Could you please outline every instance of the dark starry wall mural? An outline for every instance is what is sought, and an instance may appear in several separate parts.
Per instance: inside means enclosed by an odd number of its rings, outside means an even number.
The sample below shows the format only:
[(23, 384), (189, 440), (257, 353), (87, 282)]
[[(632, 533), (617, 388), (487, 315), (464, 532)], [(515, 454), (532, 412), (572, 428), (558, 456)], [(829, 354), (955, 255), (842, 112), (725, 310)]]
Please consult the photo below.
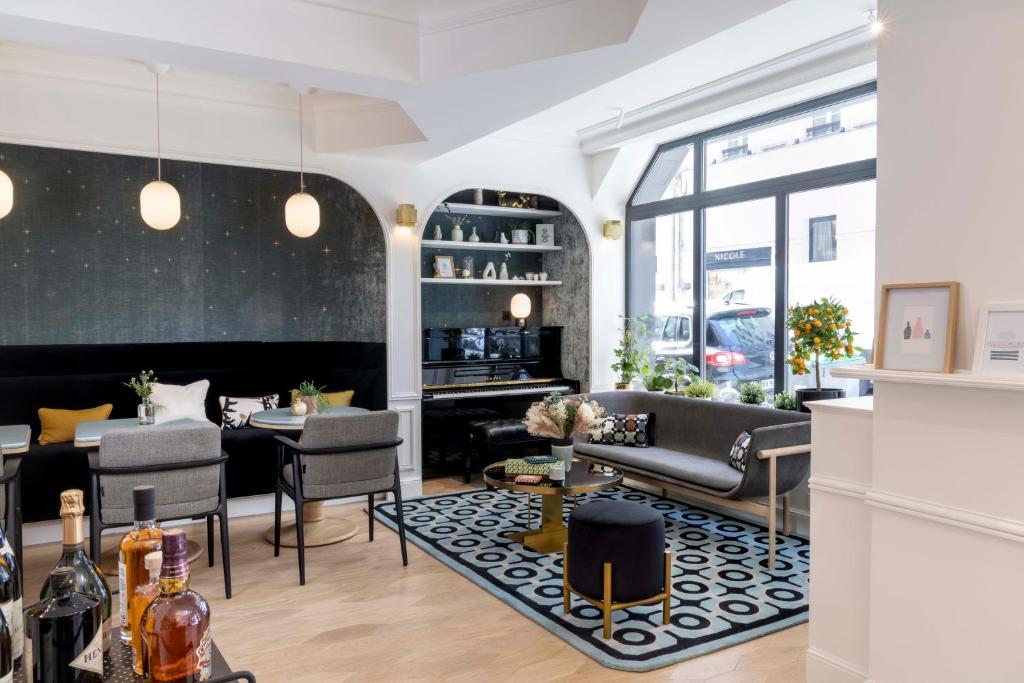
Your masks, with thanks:
[(163, 178), (175, 185), (182, 198), (182, 220), (171, 230), (160, 232), (144, 225), (138, 211), (139, 190), (156, 175), (154, 159), (7, 144), (0, 144), (0, 166), (15, 184), (15, 209), (0, 222), (0, 345), (31, 344), (245, 340), (354, 341), (385, 342), (385, 242), (379, 222), (368, 203), (354, 189), (331, 177), (306, 174), (306, 189), (321, 203), (321, 229), (311, 238), (299, 239), (286, 232), (283, 203), (298, 189), (298, 174), (206, 163), (163, 161)]

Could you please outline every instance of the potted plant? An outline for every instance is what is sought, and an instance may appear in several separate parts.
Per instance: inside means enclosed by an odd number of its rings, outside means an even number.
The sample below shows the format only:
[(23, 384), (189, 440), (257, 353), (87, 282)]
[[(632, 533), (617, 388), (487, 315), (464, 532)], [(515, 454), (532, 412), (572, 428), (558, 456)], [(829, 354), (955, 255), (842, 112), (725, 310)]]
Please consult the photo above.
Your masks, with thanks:
[(618, 376), (619, 380), (615, 385), (615, 390), (628, 390), (636, 378), (642, 374), (642, 367), (644, 355), (640, 345), (635, 327), (641, 323), (623, 315), (623, 321), (619, 345), (613, 351), (617, 359), (610, 367)]
[(708, 400), (713, 399), (717, 392), (717, 386), (713, 382), (699, 378), (693, 380), (686, 387), (683, 393), (688, 398), (706, 399)]
[(777, 392), (774, 397), (773, 404), (776, 409), (795, 411), (797, 408), (797, 402), (795, 393), (791, 392)]
[(124, 383), (124, 385), (131, 388), (137, 395), (140, 400), (137, 410), (139, 424), (144, 425), (155, 424), (155, 408), (151, 401), (151, 397), (153, 390), (153, 384), (158, 381), (154, 374), (153, 370), (146, 371), (144, 370), (139, 372), (138, 376), (132, 377), (128, 383)]
[(683, 358), (677, 357), (666, 361), (668, 373), (669, 386), (665, 393), (669, 395), (680, 396), (685, 396), (687, 386), (695, 381), (699, 378), (699, 369), (692, 365)]
[(739, 400), (743, 403), (753, 405), (762, 405), (766, 399), (766, 394), (762, 386), (757, 382), (745, 382), (739, 386)]
[(533, 403), (528, 410), (523, 423), (532, 436), (552, 439), (551, 451), (552, 455), (561, 459), (566, 471), (571, 470), (573, 451), (573, 436), (591, 431), (599, 426), (604, 410), (597, 402), (583, 398), (564, 399), (561, 395), (553, 393), (540, 401)]
[(668, 375), (668, 365), (664, 359), (657, 359), (652, 366), (649, 359), (645, 358), (642, 363), (642, 375), (645, 388), (649, 391), (664, 391), (670, 389), (673, 383), (672, 379)]
[(801, 375), (808, 373), (807, 361), (814, 364), (815, 384), (814, 388), (799, 388), (795, 390), (797, 409), (802, 412), (809, 412), (804, 404), (811, 401), (841, 398), (845, 396), (845, 390), (838, 388), (823, 388), (821, 384), (821, 367), (823, 362), (831, 362), (854, 357), (859, 350), (853, 343), (855, 334), (852, 329), (852, 322), (848, 317), (848, 310), (838, 299), (826, 297), (804, 306), (798, 305), (789, 308), (785, 326), (792, 332), (792, 351), (786, 362), (793, 368), (794, 374)]
[(304, 381), (299, 384), (296, 394), (295, 403), (302, 403), (305, 407), (305, 413), (297, 413), (293, 410), (292, 412), (296, 414), (314, 414), (325, 409), (329, 406), (329, 402), (323, 391), (325, 387), (317, 387), (312, 381)]

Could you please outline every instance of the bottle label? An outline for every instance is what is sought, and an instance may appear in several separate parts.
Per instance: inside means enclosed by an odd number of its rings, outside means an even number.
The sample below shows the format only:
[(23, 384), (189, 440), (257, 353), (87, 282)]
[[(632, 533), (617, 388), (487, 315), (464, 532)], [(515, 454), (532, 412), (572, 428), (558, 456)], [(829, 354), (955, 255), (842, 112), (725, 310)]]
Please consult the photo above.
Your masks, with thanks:
[(126, 631), (128, 627), (128, 605), (127, 584), (126, 567), (124, 553), (120, 551), (118, 566), (119, 604), (119, 621), (122, 632)]
[(0, 613), (1, 611), (4, 619), (4, 624), (7, 628), (12, 640), (12, 645), (14, 638), (14, 605), (13, 601), (8, 601), (0, 604)]
[(26, 637), (24, 644), (24, 658), (22, 664), (22, 671), (27, 673), (26, 679), (30, 678), (34, 669), (32, 642), (31, 637)]
[(5, 675), (0, 678), (0, 683), (13, 683), (13, 666), (11, 671)]
[(88, 645), (70, 664), (71, 667), (100, 674), (103, 675), (103, 632), (101, 628), (94, 636), (92, 640)]
[(2, 545), (0, 545), (0, 555), (14, 554), (9, 543), (4, 536)]
[(102, 648), (104, 652), (109, 651), (111, 642), (112, 616), (103, 621), (102, 630)]
[(18, 598), (13, 605), (12, 640), (13, 658), (16, 660), (24, 655), (24, 619), (23, 602), (22, 598)]
[(209, 680), (212, 676), (212, 640), (209, 626), (204, 633), (195, 652), (197, 665), (198, 680)]

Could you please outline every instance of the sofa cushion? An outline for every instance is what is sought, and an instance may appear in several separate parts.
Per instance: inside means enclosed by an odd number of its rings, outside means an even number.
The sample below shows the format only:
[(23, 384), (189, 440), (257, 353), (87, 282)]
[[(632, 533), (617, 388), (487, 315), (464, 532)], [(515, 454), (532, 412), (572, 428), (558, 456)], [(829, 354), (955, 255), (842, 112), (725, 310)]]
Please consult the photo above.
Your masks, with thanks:
[(729, 462), (730, 466), (739, 471), (744, 472), (746, 468), (747, 455), (749, 451), (751, 440), (751, 433), (744, 431), (739, 434), (730, 451)]
[(636, 413), (632, 414), (620, 413), (613, 413), (602, 418), (598, 426), (588, 434), (588, 442), (610, 445), (645, 448), (651, 446), (653, 427), (654, 413)]
[(276, 409), (279, 403), (279, 394), (271, 394), (266, 396), (251, 398), (242, 398), (223, 396), (219, 397), (222, 413), (221, 428), (225, 430), (235, 430), (249, 427), (249, 421), (252, 413)]
[(623, 469), (646, 473), (657, 474), (663, 478), (672, 479), (723, 492), (733, 489), (742, 479), (742, 473), (734, 469), (726, 462), (694, 454), (657, 447), (642, 449), (586, 443), (576, 443), (575, 451), (584, 456), (592, 456), (602, 461), (621, 466)]
[(40, 408), (38, 414), (41, 426), (39, 445), (58, 444), (72, 442), (75, 438), (76, 428), (79, 422), (98, 421), (108, 419), (113, 408), (112, 404), (107, 403), (93, 408), (76, 410)]
[(158, 383), (153, 383), (151, 400), (155, 408), (155, 417), (157, 422), (167, 422), (178, 419), (187, 418), (198, 420), (207, 420), (205, 405), (206, 396), (211, 382), (205, 378), (187, 385), (177, 385)]

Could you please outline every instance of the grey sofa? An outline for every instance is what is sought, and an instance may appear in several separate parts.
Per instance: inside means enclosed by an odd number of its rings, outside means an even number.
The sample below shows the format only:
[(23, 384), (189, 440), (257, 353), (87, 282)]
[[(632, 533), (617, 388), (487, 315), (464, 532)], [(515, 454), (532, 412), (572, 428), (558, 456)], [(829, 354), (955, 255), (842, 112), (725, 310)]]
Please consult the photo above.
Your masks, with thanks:
[[(722, 504), (766, 517), (770, 528), (770, 547), (769, 568), (774, 568), (774, 555), (775, 497), (783, 496), (784, 534), (789, 531), (787, 494), (801, 482), (809, 471), (811, 423), (809, 414), (752, 406), (673, 396), (652, 392), (615, 391), (588, 395), (611, 413), (651, 413), (655, 415), (651, 435), (651, 447), (641, 448), (588, 443), (586, 436), (576, 438), (575, 451), (578, 458), (619, 468), (629, 477), (664, 488), (679, 490), (685, 495), (716, 504)], [(743, 473), (729, 464), (730, 450), (738, 435), (745, 430), (752, 435)], [(749, 500), (768, 497), (768, 507)]]

